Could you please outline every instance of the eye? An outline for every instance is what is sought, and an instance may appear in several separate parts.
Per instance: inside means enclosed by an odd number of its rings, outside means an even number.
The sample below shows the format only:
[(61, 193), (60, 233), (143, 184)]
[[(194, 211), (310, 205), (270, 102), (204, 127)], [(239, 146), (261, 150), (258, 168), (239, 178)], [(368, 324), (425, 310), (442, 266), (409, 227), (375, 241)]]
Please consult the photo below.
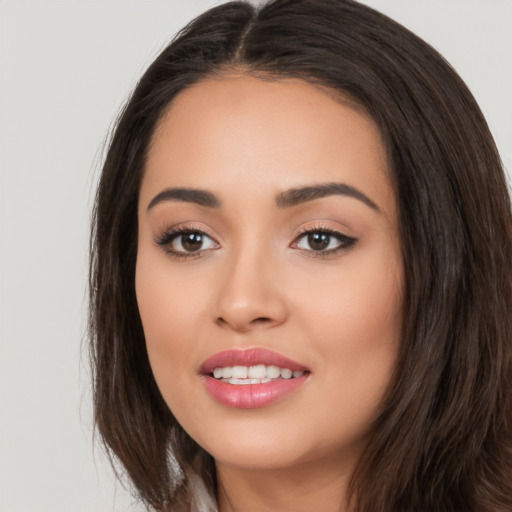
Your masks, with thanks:
[(349, 248), (357, 242), (357, 239), (350, 237), (339, 232), (325, 229), (315, 229), (313, 230), (305, 231), (297, 238), (293, 245), (294, 248), (323, 255), (333, 254), (340, 250)]
[(212, 238), (202, 231), (190, 229), (177, 229), (166, 233), (160, 238), (156, 242), (159, 246), (164, 247), (167, 252), (178, 257), (196, 254), (198, 255), (204, 251), (217, 248), (220, 246)]

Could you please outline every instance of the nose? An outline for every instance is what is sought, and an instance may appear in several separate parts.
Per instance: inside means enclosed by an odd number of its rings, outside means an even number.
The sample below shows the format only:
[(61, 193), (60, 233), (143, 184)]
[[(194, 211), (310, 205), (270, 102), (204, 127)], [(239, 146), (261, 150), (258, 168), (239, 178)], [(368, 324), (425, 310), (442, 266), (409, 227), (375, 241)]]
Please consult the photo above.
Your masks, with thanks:
[(278, 326), (285, 322), (288, 315), (286, 300), (286, 290), (278, 280), (279, 270), (269, 258), (265, 258), (257, 249), (239, 255), (226, 262), (226, 269), (222, 275), (217, 302), (216, 321), (218, 325), (241, 333)]

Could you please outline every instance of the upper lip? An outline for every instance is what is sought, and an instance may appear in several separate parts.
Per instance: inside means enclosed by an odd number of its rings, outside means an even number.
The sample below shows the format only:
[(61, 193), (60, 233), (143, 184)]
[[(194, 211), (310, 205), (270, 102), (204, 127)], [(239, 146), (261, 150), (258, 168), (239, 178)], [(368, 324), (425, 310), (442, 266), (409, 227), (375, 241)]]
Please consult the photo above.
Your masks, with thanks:
[(199, 370), (201, 374), (206, 375), (211, 374), (215, 368), (233, 366), (253, 366), (257, 365), (276, 366), (282, 368), (287, 368), (293, 371), (310, 371), (307, 367), (281, 354), (265, 348), (251, 348), (249, 349), (231, 349), (219, 352), (206, 359), (201, 365)]

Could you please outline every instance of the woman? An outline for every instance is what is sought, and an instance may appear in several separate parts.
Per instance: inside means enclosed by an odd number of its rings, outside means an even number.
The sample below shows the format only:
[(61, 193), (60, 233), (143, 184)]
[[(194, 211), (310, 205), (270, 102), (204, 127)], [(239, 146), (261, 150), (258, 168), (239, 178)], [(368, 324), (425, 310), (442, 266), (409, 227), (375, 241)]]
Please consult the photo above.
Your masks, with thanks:
[(500, 160), (482, 114), (462, 81), (434, 50), (394, 21), (354, 1), (330, 0), (276, 0), (258, 8), (238, 1), (211, 9), (187, 26), (153, 63), (141, 79), (117, 123), (98, 188), (91, 249), (91, 327), (96, 423), (108, 450), (122, 463), (143, 501), (157, 510), (281, 511), (508, 511), (512, 509), (511, 433), (512, 227), (510, 201)]

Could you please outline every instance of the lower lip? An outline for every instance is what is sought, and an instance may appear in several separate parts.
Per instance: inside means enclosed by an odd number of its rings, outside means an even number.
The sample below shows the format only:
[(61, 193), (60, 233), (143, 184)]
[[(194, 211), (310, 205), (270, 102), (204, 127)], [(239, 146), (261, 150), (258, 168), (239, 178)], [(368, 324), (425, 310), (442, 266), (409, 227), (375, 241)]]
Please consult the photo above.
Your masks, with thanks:
[(309, 373), (302, 376), (290, 379), (279, 379), (263, 384), (248, 384), (236, 385), (227, 383), (209, 376), (205, 376), (204, 381), (207, 390), (214, 399), (223, 405), (234, 408), (249, 409), (261, 408), (281, 400), (292, 394), (304, 385), (308, 378)]

